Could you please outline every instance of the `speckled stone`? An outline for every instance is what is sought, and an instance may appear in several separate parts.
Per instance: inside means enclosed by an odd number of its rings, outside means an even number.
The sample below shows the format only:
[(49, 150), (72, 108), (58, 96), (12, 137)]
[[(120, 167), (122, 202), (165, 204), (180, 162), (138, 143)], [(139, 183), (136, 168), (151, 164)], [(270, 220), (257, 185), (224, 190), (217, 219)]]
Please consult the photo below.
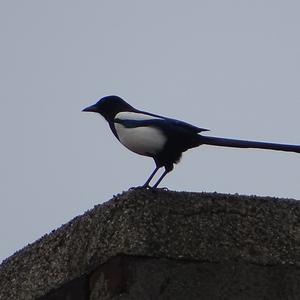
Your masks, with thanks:
[(112, 258), (121, 255), (211, 263), (225, 263), (229, 261), (238, 261), (263, 267), (286, 266), (300, 270), (300, 202), (295, 200), (209, 193), (195, 193), (166, 191), (130, 190), (96, 207), (22, 249), (4, 261), (0, 267), (0, 300), (19, 300), (35, 299), (76, 279), (90, 273)]

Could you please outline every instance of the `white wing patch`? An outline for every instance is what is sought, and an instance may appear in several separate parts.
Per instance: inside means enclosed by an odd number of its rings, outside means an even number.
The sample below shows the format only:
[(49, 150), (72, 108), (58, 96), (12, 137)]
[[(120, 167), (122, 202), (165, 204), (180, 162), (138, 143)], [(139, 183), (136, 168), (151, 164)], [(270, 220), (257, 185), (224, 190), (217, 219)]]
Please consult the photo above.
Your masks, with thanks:
[[(158, 129), (154, 127), (150, 127), (146, 126), (142, 127), (127, 128), (123, 125), (119, 123), (114, 123), (115, 128), (118, 136), (121, 143), (130, 150), (134, 152), (142, 155), (151, 156), (151, 154), (156, 154), (162, 150), (166, 142), (166, 138), (164, 134)], [(140, 113), (128, 112), (119, 112), (115, 118), (126, 120), (139, 120), (162, 119), (158, 117), (154, 117)]]
[(120, 112), (114, 117), (122, 120), (146, 120), (157, 119), (161, 119), (163, 118), (157, 117), (156, 117), (141, 113), (129, 112)]

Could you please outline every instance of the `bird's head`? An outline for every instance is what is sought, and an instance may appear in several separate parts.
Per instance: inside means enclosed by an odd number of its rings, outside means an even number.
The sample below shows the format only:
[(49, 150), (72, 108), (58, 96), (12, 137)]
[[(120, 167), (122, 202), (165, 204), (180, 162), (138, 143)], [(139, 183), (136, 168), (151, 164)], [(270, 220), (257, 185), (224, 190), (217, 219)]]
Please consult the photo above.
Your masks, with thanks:
[(102, 98), (96, 103), (82, 110), (84, 112), (93, 112), (101, 114), (108, 122), (112, 121), (117, 113), (124, 111), (135, 111), (135, 109), (121, 98), (117, 96), (113, 95), (109, 96), (106, 96)]

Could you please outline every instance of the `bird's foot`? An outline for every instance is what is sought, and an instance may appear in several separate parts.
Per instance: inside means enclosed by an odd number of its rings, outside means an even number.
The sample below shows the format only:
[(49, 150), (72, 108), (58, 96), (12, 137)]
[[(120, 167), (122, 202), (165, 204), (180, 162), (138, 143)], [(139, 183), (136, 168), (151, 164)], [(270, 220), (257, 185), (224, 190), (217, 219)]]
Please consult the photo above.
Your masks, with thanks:
[(129, 190), (144, 190), (151, 189), (151, 187), (149, 186), (143, 186), (145, 185), (141, 186), (133, 187), (129, 188)]
[(159, 188), (159, 189), (164, 191), (168, 191), (170, 190), (166, 187)]
[(155, 186), (145, 185), (141, 185), (143, 186), (138, 186), (129, 188), (129, 190), (142, 190), (157, 191), (161, 190), (162, 191), (168, 191), (170, 190), (166, 187), (158, 188)]
[(128, 190), (134, 191), (143, 190), (145, 190), (153, 192), (158, 192), (159, 190), (168, 191), (168, 188), (164, 187), (165, 188), (158, 188), (154, 186), (154, 187), (147, 185), (148, 186), (143, 185), (142, 186), (132, 187)]

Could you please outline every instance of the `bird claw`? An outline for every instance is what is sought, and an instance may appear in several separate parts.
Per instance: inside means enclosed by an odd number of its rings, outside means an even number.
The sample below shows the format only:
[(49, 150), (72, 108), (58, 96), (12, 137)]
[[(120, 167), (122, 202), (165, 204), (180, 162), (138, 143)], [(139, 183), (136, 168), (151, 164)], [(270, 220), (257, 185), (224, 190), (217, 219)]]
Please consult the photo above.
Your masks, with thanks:
[(164, 191), (168, 191), (170, 190), (166, 187), (161, 187), (163, 188), (159, 188)]
[(136, 186), (138, 187), (132, 187), (128, 189), (130, 190), (145, 190), (151, 188), (148, 186)]
[(148, 185), (148, 186), (143, 185), (141, 186), (133, 187), (129, 188), (130, 191), (149, 190), (147, 191), (155, 192), (162, 191), (166, 191), (166, 192), (170, 190), (166, 187), (159, 188), (155, 187), (152, 187)]

